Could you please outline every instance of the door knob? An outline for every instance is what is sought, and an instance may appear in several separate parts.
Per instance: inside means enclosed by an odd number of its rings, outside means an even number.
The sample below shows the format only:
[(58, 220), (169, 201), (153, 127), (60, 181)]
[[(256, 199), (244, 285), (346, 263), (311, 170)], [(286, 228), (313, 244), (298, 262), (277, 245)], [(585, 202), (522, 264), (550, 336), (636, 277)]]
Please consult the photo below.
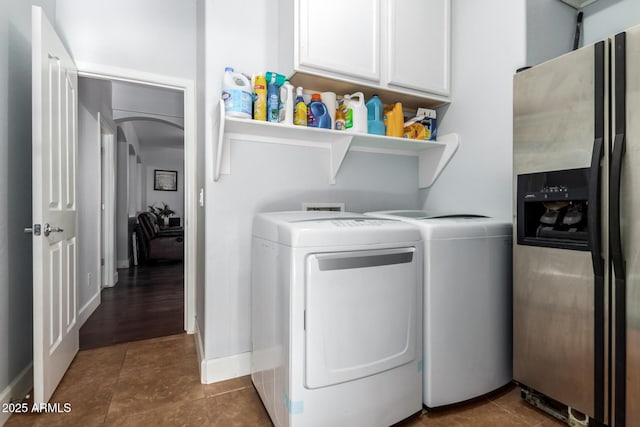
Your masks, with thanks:
[(56, 226), (51, 226), (50, 224), (46, 223), (44, 227), (44, 232), (42, 233), (46, 236), (48, 236), (52, 233), (57, 232), (61, 232), (65, 231), (61, 228)]

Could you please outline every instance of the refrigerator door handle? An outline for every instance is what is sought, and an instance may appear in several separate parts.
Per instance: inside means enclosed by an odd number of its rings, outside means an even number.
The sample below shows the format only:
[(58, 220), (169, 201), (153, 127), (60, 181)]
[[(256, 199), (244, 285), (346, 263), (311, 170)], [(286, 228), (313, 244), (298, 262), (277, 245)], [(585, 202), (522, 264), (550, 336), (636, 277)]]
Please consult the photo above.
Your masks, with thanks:
[(592, 259), (594, 274), (597, 277), (604, 278), (604, 261), (602, 257), (601, 230), (601, 216), (600, 212), (601, 206), (601, 169), (600, 162), (603, 155), (603, 138), (595, 138), (592, 157), (592, 162), (589, 174), (589, 210), (588, 221), (590, 244), (592, 255)]
[(611, 252), (612, 262), (616, 278), (625, 278), (625, 266), (622, 246), (621, 225), (621, 214), (620, 210), (621, 198), (621, 185), (622, 163), (624, 154), (626, 150), (626, 142), (624, 134), (617, 134), (614, 139), (614, 144), (612, 156), (610, 194), (610, 228)]
[(588, 225), (594, 277), (594, 417), (597, 423), (605, 424), (605, 299), (604, 260), (602, 254), (602, 195), (602, 169), (601, 162), (604, 155), (605, 133), (605, 93), (606, 89), (605, 56), (606, 50), (604, 42), (599, 42), (595, 44), (594, 95), (594, 141), (589, 178), (589, 194)]
[(614, 39), (614, 98), (615, 118), (614, 129), (615, 133), (611, 167), (609, 212), (610, 220), (610, 250), (615, 277), (614, 288), (614, 300), (615, 310), (614, 325), (615, 353), (614, 370), (615, 374), (614, 381), (615, 387), (614, 418), (616, 427), (624, 427), (626, 423), (627, 378), (626, 365), (627, 344), (626, 269), (622, 244), (621, 215), (621, 190), (622, 164), (626, 148), (626, 69), (626, 33), (622, 32), (616, 35)]

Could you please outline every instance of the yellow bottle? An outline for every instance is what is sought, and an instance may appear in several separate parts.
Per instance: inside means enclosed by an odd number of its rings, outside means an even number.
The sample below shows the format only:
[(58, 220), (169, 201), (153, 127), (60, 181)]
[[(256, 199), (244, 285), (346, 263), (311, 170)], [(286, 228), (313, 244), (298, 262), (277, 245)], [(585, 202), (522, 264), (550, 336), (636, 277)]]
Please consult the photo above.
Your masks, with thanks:
[(303, 87), (298, 87), (296, 91), (296, 98), (294, 108), (294, 125), (303, 126), (307, 126), (307, 106), (304, 101), (303, 96)]
[(256, 75), (254, 79), (254, 84), (253, 91), (255, 95), (254, 102), (254, 107), (253, 116), (254, 120), (267, 121), (266, 112), (267, 94), (266, 79), (264, 75)]
[(402, 108), (402, 104), (399, 102), (395, 102), (397, 103), (387, 105), (384, 109), (384, 122), (386, 126), (386, 135), (389, 136), (402, 138), (404, 134), (404, 118)]

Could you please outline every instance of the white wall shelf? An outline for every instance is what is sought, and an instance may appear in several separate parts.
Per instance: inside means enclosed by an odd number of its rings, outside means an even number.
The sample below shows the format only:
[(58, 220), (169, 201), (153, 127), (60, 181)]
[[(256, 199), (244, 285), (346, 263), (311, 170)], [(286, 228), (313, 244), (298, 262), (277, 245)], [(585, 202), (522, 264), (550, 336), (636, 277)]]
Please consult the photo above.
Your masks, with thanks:
[(439, 137), (438, 141), (421, 141), (359, 133), (295, 126), (288, 126), (283, 124), (228, 117), (224, 115), (224, 105), (220, 102), (214, 123), (218, 131), (214, 172), (214, 181), (218, 182), (221, 174), (231, 174), (230, 143), (235, 140), (283, 144), (323, 148), (328, 150), (330, 158), (329, 169), (330, 182), (334, 185), (336, 176), (348, 151), (362, 151), (419, 156), (419, 188), (427, 188), (433, 184), (457, 149), (459, 143), (457, 134), (448, 134)]

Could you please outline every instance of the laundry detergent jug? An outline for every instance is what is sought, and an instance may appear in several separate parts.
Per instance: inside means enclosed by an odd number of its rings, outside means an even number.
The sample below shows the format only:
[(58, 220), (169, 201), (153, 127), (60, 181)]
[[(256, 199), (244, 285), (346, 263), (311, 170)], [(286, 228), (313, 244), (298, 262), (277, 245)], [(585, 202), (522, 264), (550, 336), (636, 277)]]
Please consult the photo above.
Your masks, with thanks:
[(349, 117), (347, 117), (347, 131), (363, 133), (367, 133), (367, 109), (364, 100), (364, 95), (361, 91), (353, 94), (344, 96), (344, 102), (348, 110), (351, 110), (351, 127), (349, 127)]
[(252, 119), (252, 93), (251, 83), (249, 79), (240, 73), (236, 73), (232, 67), (226, 67), (223, 79), (222, 92), (222, 97), (225, 107), (225, 112), (227, 116)]

